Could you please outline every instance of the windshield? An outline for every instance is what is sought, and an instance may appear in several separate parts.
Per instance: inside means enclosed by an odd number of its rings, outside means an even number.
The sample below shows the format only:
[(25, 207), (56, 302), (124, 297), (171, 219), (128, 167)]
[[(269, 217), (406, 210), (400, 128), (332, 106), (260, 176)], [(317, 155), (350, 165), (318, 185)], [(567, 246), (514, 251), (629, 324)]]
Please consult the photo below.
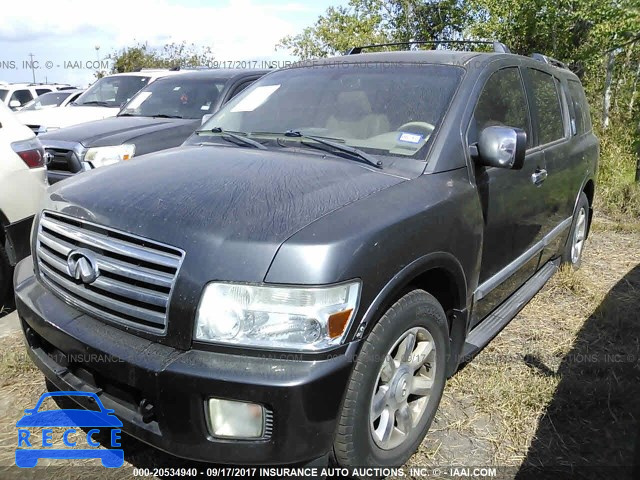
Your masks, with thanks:
[(309, 136), (323, 137), (377, 155), (426, 159), (423, 150), (434, 130), (441, 121), (462, 76), (463, 70), (455, 66), (404, 64), (368, 64), (333, 64), (303, 68), (294, 68), (275, 72), (262, 78), (226, 105), (201, 128), (202, 132), (217, 127), (227, 131), (247, 133), (251, 137), (267, 137), (266, 132), (281, 134), (290, 130)]
[(0, 101), (5, 101), (6, 98), (8, 93), (8, 90), (4, 89), (0, 89)]
[(119, 75), (117, 76), (105, 77), (98, 80), (85, 92), (76, 100), (75, 105), (81, 105), (115, 107), (120, 107), (130, 99), (142, 88), (148, 83), (150, 77), (143, 76), (125, 75)]
[(118, 115), (129, 115), (149, 117), (162, 116), (193, 119), (201, 119), (204, 115), (211, 114), (216, 105), (217, 100), (226, 83), (226, 79), (198, 78), (183, 78), (179, 75), (161, 79), (149, 85), (137, 94), (122, 110)]
[(71, 92), (59, 91), (61, 92), (53, 92), (44, 94), (38, 97), (27, 104), (21, 111), (40, 110), (46, 108), (52, 108), (61, 105), (63, 101), (71, 95)]

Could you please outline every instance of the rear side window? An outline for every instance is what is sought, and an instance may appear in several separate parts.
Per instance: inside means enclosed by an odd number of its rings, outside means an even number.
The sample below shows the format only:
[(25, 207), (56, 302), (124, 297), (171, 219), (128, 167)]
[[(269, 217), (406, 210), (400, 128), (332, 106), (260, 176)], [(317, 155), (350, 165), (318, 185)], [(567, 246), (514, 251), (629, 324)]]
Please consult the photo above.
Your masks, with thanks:
[(576, 132), (579, 134), (583, 133), (591, 129), (590, 125), (589, 112), (585, 94), (582, 85), (578, 82), (569, 80), (567, 83), (570, 97), (575, 113)]
[(538, 145), (543, 145), (554, 141), (564, 137), (565, 134), (562, 114), (562, 110), (558, 86), (557, 82), (552, 75), (538, 70), (529, 69), (531, 79), (532, 101), (538, 123)]
[(20, 106), (25, 104), (33, 99), (33, 97), (30, 91), (25, 89), (20, 89), (22, 90), (16, 90), (13, 94), (10, 99), (10, 102), (16, 100), (20, 102)]
[(531, 146), (531, 131), (526, 98), (518, 67), (509, 67), (493, 73), (485, 85), (477, 104), (474, 114), (475, 124), (477, 133), (490, 126), (505, 126), (519, 128), (525, 131), (527, 135), (527, 147)]
[(43, 95), (43, 94), (51, 92), (53, 90), (47, 89), (36, 89), (36, 92), (38, 96)]

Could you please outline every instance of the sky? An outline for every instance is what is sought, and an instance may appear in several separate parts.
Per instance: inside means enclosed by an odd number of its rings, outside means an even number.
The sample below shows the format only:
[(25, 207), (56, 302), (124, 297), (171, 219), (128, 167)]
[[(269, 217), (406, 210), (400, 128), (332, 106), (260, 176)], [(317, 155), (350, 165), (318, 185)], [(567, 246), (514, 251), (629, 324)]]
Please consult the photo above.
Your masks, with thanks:
[(304, 27), (311, 25), (329, 6), (347, 2), (344, 0), (241, 0), (225, 1), (183, 0), (111, 0), (105, 1), (31, 0), (28, 8), (4, 8), (0, 20), (0, 82), (33, 82), (29, 53), (33, 54), (36, 82), (63, 83), (84, 87), (94, 80), (93, 74), (98, 61), (118, 49), (146, 41), (151, 46), (161, 46), (167, 43), (186, 41), (201, 46), (209, 46), (218, 61), (252, 61), (272, 60), (283, 61), (294, 59), (286, 50), (275, 51), (275, 46), (284, 35), (299, 33)]

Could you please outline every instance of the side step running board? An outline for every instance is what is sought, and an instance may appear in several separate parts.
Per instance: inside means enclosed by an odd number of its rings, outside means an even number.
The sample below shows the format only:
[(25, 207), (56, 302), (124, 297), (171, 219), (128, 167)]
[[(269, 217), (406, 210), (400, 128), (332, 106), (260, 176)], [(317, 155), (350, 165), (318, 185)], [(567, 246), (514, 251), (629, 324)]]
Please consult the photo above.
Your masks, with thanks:
[(464, 346), (460, 363), (467, 363), (485, 347), (525, 306), (533, 297), (546, 283), (558, 269), (560, 264), (560, 259), (550, 261), (535, 274), (503, 303), (498, 307), (470, 332)]

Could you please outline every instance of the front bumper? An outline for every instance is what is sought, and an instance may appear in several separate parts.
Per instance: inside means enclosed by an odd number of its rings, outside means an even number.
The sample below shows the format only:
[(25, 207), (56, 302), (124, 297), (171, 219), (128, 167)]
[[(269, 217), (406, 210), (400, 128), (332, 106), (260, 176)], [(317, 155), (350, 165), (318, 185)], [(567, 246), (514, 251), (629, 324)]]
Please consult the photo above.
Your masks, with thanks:
[[(30, 357), (47, 378), (61, 390), (92, 391), (98, 394), (105, 407), (115, 409), (115, 414), (123, 423), (123, 430), (136, 438), (176, 456), (206, 462), (243, 465), (296, 464), (310, 461), (325, 455), (331, 448), (337, 420), (357, 345), (351, 344), (345, 353), (332, 358), (316, 361), (235, 355), (195, 350), (182, 351), (143, 339), (103, 323), (71, 307), (44, 288), (34, 275), (32, 261), (29, 257), (17, 265), (14, 278), (17, 309), (26, 338)], [(273, 426), (270, 437), (254, 441), (218, 439), (208, 434), (203, 403), (208, 396), (263, 404), (272, 412)]]

